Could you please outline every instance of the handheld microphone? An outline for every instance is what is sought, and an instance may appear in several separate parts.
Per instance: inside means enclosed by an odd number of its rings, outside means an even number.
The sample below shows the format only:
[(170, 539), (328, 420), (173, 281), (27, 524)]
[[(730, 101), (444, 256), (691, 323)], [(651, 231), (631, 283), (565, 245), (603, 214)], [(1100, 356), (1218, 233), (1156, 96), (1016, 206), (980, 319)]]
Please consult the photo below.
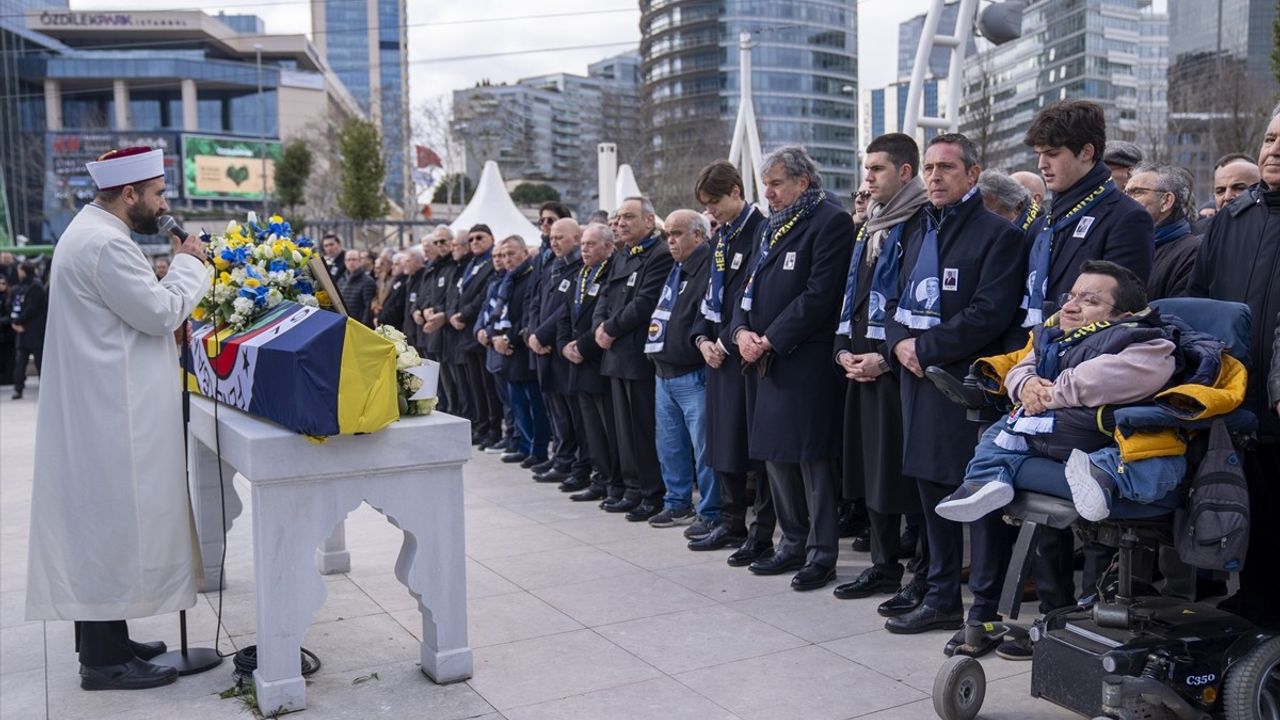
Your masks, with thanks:
[(158, 218), (158, 226), (162, 232), (168, 232), (173, 234), (180, 240), (186, 240), (187, 234), (185, 231), (171, 215), (163, 215)]

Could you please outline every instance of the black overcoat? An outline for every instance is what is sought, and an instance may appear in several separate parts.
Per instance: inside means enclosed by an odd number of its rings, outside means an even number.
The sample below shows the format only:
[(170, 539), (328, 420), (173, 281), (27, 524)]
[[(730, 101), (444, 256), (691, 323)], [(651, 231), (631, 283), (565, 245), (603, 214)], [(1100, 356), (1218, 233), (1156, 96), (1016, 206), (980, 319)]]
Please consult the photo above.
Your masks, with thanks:
[(643, 251), (633, 254), (630, 247), (617, 251), (610, 263), (609, 277), (593, 312), (593, 320), (596, 325), (604, 323), (605, 331), (616, 340), (602, 357), (601, 370), (604, 376), (636, 380), (654, 377), (654, 368), (643, 351), (651, 318), (667, 276), (674, 262), (665, 243), (655, 235), (653, 244)]
[[(536, 292), (536, 311), (527, 325), (530, 335), (535, 335), (544, 347), (555, 346), (558, 325), (567, 308), (567, 302), (582, 265), (580, 250), (575, 248), (572, 252), (548, 262), (538, 282), (531, 292)], [(556, 351), (546, 355), (530, 354), (543, 392), (569, 393), (570, 363)]]
[[(584, 278), (581, 266), (573, 278), (566, 299), (566, 310), (558, 320), (554, 351), (558, 354), (570, 343), (576, 341), (585, 362), (578, 364), (569, 363), (568, 387), (570, 393), (602, 394), (609, 391), (609, 381), (601, 375), (600, 365), (604, 351), (595, 343), (593, 313), (604, 288), (604, 281), (608, 274), (608, 266), (600, 271), (600, 277), (595, 277), (595, 270), (588, 270)], [(574, 304), (580, 293), (582, 300), (580, 304)]]
[(449, 315), (460, 314), (465, 328), (458, 335), (456, 349), (462, 353), (483, 353), (485, 348), (480, 345), (474, 334), (474, 326), (486, 299), (486, 293), (490, 278), (494, 272), (491, 251), (481, 256), (473, 256), (462, 264), (460, 269), (456, 274), (455, 282), (459, 288), (455, 303), (448, 311)]
[(533, 382), (537, 380), (537, 374), (529, 358), (533, 354), (523, 342), (520, 332), (525, 326), (531, 292), (533, 289), (534, 269), (531, 265), (527, 272), (516, 274), (512, 281), (511, 291), (506, 306), (506, 319), (510, 326), (500, 333), (506, 336), (512, 349), (512, 354), (504, 357), (502, 365), (502, 377), (510, 382)]

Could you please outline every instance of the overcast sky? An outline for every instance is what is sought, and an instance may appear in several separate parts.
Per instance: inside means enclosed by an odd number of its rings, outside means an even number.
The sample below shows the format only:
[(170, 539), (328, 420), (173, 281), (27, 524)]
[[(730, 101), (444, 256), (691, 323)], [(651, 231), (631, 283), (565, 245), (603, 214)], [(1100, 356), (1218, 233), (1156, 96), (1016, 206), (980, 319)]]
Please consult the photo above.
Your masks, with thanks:
[[(639, 46), (639, 12), (636, 0), (476, 0), (444, 3), (432, 0), (408, 0), (409, 74), (411, 100), (415, 107), (427, 98), (474, 85), (477, 81), (512, 82), (524, 77), (562, 71), (584, 74), (589, 63)], [(858, 0), (860, 87), (876, 87), (891, 81), (896, 71), (897, 23), (927, 9), (928, 0)], [(268, 33), (310, 33), (310, 0), (231, 0), (223, 5), (196, 6), (188, 0), (71, 0), (71, 9), (206, 9), (211, 13), (219, 12), (256, 14), (264, 20)], [(573, 50), (550, 50), (581, 46), (597, 46)], [(560, 15), (530, 19), (526, 16)]]

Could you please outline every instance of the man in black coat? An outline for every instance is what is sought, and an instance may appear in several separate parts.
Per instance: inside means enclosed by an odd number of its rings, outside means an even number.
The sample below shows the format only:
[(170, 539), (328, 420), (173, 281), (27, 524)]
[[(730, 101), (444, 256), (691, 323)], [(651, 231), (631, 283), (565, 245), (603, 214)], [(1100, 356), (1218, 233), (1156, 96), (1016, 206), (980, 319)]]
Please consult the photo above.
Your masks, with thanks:
[[(922, 169), (929, 200), (922, 231), (906, 239), (898, 277), (898, 292), (887, 301), (885, 331), (890, 363), (899, 366), (903, 422), (903, 475), (915, 480), (920, 497), (929, 552), (927, 590), (922, 603), (909, 612), (890, 617), (885, 627), (893, 633), (915, 633), (936, 629), (958, 630), (964, 622), (960, 583), (964, 536), (962, 525), (939, 517), (934, 506), (962, 483), (965, 468), (976, 446), (978, 427), (967, 419), (965, 410), (945, 397), (924, 375), (925, 368), (936, 365), (957, 378), (964, 378), (973, 359), (1007, 349), (1002, 341), (1014, 320), (1023, 286), (1022, 235), (1010, 222), (986, 209), (976, 185), (980, 172), (975, 145), (961, 134), (937, 135), (927, 147)], [(997, 511), (969, 525), (972, 545), (970, 587), (975, 599), (968, 616), (975, 621), (994, 620), (1008, 552), (1008, 534)], [(927, 287), (940, 287), (940, 310), (929, 310)]]
[(452, 385), (445, 379), (444, 342), (443, 328), (447, 321), (446, 314), (448, 288), (455, 278), (456, 266), (451, 250), (453, 234), (449, 227), (441, 224), (424, 242), (424, 247), (430, 245), (434, 247), (436, 254), (419, 292), (417, 303), (420, 309), (422, 321), (419, 327), (425, 344), (427, 358), (441, 363), (441, 380), (437, 410), (449, 413), (456, 411)]
[(1280, 420), (1275, 411), (1274, 398), (1268, 401), (1267, 376), (1277, 361), (1274, 342), (1280, 310), (1280, 107), (1275, 108), (1261, 143), (1258, 164), (1262, 181), (1222, 208), (1215, 216), (1204, 239), (1188, 290), (1188, 295), (1247, 303), (1251, 311), (1251, 364), (1243, 409), (1251, 410), (1258, 418), (1257, 443), (1242, 454), (1251, 504), (1250, 551), (1240, 576), (1240, 590), (1233, 608), (1255, 622), (1274, 627), (1280, 623), (1280, 555), (1274, 551), (1280, 541), (1274, 518), (1280, 517), (1280, 489), (1276, 485), (1276, 468), (1280, 466)]
[(661, 511), (665, 489), (659, 467), (655, 442), (655, 387), (654, 368), (643, 352), (651, 316), (673, 262), (667, 247), (656, 234), (653, 204), (646, 198), (627, 198), (618, 209), (618, 235), (625, 244), (611, 263), (611, 271), (593, 313), (596, 343), (605, 350), (601, 366), (602, 374), (610, 378), (622, 473), (627, 487), (626, 495), (603, 505), (606, 512), (625, 513), (628, 521), (646, 521)]
[(498, 290), (498, 304), (494, 311), (496, 315), (490, 340), (493, 350), (503, 357), (501, 376), (505, 380), (518, 438), (514, 452), (524, 456), (522, 462), (526, 468), (547, 460), (550, 427), (530, 352), (521, 337), (527, 332), (526, 320), (535, 268), (522, 238), (514, 235), (503, 240), (495, 251), (501, 255), (501, 262), (508, 270)]
[(349, 317), (367, 326), (371, 326), (372, 322), (371, 306), (376, 293), (376, 282), (364, 268), (362, 254), (352, 251), (344, 254), (346, 272), (337, 283), (337, 289)]
[(733, 320), (733, 340), (750, 371), (759, 376), (747, 433), (750, 457), (764, 462), (783, 537), (774, 554), (751, 563), (751, 572), (764, 575), (798, 571), (791, 581), (794, 590), (821, 588), (835, 578), (839, 531), (837, 521), (839, 494), (836, 464), (841, 442), (843, 379), (831, 364), (842, 291), (852, 247), (853, 218), (824, 192), (816, 165), (802, 147), (787, 146), (772, 152), (761, 164), (770, 214)]
[[(692, 327), (693, 339), (707, 367), (707, 460), (716, 472), (721, 496), (721, 519), (706, 537), (691, 539), (688, 548), (699, 552), (729, 547), (737, 548), (726, 561), (733, 567), (746, 566), (772, 552), (776, 519), (772, 499), (759, 462), (751, 461), (748, 450), (749, 384), (754, 384), (754, 376), (743, 376), (741, 358), (731, 336), (732, 313), (741, 300), (742, 288), (751, 269), (755, 246), (766, 219), (757, 209), (744, 201), (743, 181), (736, 167), (726, 161), (716, 161), (702, 170), (695, 184), (696, 198), (719, 225), (713, 236), (707, 295), (699, 307), (700, 317)], [(747, 523), (748, 472), (755, 472), (758, 479), (750, 527)]]
[[(836, 587), (835, 597), (851, 599), (898, 591), (905, 568), (899, 562), (915, 554), (899, 557), (899, 532), (903, 516), (915, 516), (918, 525), (921, 509), (916, 482), (902, 475), (902, 412), (899, 380), (889, 361), (890, 352), (885, 344), (886, 298), (897, 291), (898, 267), (906, 240), (922, 235), (928, 197), (918, 173), (920, 152), (914, 139), (898, 132), (874, 138), (865, 152), (866, 185), (873, 195), (868, 219), (855, 242), (835, 344), (835, 362), (849, 380), (844, 415), (844, 497), (866, 496), (872, 566), (852, 582)], [(924, 572), (917, 572), (914, 597), (923, 597)]]
[(444, 288), (443, 305), (438, 308), (438, 313), (425, 319), (428, 329), (436, 326), (441, 337), (441, 381), (450, 400), (452, 414), (466, 418), (472, 423), (473, 444), (478, 444), (482, 437), (476, 432), (475, 403), (474, 395), (466, 379), (465, 356), (461, 349), (462, 333), (447, 322), (453, 308), (457, 307), (461, 291), (459, 276), (471, 258), (468, 239), (464, 233), (457, 233), (450, 242), (450, 254), (452, 261)]
[(403, 331), (407, 292), (405, 285), (406, 274), (405, 269), (408, 253), (401, 250), (392, 256), (392, 272), (388, 281), (390, 285), (375, 318), (375, 327), (383, 325), (389, 325)]
[(595, 341), (594, 309), (602, 294), (614, 253), (614, 236), (606, 224), (591, 224), (584, 229), (581, 242), (581, 263), (566, 291), (565, 308), (558, 321), (555, 344), (556, 352), (570, 364), (567, 385), (570, 396), (576, 403), (582, 418), (583, 440), (589, 453), (594, 472), (589, 486), (570, 497), (577, 502), (624, 498), (626, 489), (620, 471), (617, 433), (609, 378), (602, 376), (600, 366), (604, 351)]
[[(535, 281), (531, 289), (529, 316), (525, 341), (531, 351), (530, 360), (536, 370), (553, 429), (554, 455), (549, 467), (534, 467), (537, 482), (562, 482), (562, 491), (575, 492), (584, 489), (590, 484), (591, 460), (583, 439), (582, 417), (575, 400), (569, 396), (568, 379), (571, 364), (554, 349), (557, 325), (566, 308), (569, 287), (581, 266), (579, 247), (581, 228), (571, 217), (561, 217), (550, 224), (549, 246), (535, 263)], [(543, 206), (544, 219), (549, 219), (554, 213), (554, 207)]]
[(15, 334), (15, 359), (13, 369), (13, 400), (23, 398), (28, 363), (33, 358), (39, 375), (42, 364), (42, 355), (48, 306), (46, 290), (38, 278), (36, 264), (29, 262), (23, 262), (18, 265), (16, 285), (10, 290), (11, 298), (9, 305), (9, 327)]
[(1149, 300), (1184, 296), (1201, 242), (1201, 236), (1193, 231), (1193, 227), (1185, 211), (1189, 205), (1192, 192), (1192, 176), (1184, 168), (1164, 163), (1140, 165), (1135, 168), (1124, 190), (1127, 195), (1143, 207), (1152, 218), (1154, 225), (1154, 248), (1152, 272), (1146, 285), (1146, 295)]
[(492, 256), (494, 238), (487, 225), (479, 224), (472, 227), (466, 236), (471, 256), (458, 272), (456, 283), (458, 292), (447, 310), (449, 327), (458, 332), (455, 349), (465, 374), (465, 380), (472, 402), (473, 435), (481, 447), (495, 445), (502, 440), (502, 409), (492, 375), (485, 368), (485, 348), (479, 344), (473, 332), (474, 326), (482, 308), (489, 279), (494, 271)]
[[(1029, 252), (1022, 304), (1026, 311), (1021, 324), (1027, 330), (1059, 310), (1059, 298), (1072, 289), (1084, 260), (1107, 260), (1128, 268), (1146, 284), (1151, 276), (1154, 250), (1154, 226), (1150, 215), (1114, 183), (1112, 170), (1102, 160), (1106, 147), (1106, 125), (1102, 107), (1087, 101), (1067, 100), (1048, 105), (1037, 113), (1023, 140), (1038, 156), (1038, 167), (1053, 197), (1050, 211)], [(1074, 540), (1071, 531), (1042, 528), (1038, 535), (1033, 573), (1042, 611), (1075, 604), (1072, 555)], [(1109, 562), (1113, 551), (1087, 547), (1083, 587), (1090, 587)]]
[(425, 272), (425, 257), (420, 247), (411, 247), (404, 252), (404, 273), (401, 277), (405, 298), (401, 308), (401, 317), (397, 324), (405, 335), (407, 344), (416, 348), (422, 344), (420, 314), (417, 308), (417, 303)]

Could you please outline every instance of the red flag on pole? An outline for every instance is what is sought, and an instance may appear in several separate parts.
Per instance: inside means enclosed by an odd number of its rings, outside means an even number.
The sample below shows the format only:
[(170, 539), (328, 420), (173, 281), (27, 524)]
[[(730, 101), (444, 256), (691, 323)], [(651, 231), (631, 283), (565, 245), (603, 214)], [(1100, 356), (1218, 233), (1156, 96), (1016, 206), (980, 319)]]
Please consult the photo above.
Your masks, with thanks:
[(418, 168), (433, 167), (442, 167), (442, 162), (437, 153), (427, 147), (420, 145), (415, 145), (416, 157), (416, 165)]

